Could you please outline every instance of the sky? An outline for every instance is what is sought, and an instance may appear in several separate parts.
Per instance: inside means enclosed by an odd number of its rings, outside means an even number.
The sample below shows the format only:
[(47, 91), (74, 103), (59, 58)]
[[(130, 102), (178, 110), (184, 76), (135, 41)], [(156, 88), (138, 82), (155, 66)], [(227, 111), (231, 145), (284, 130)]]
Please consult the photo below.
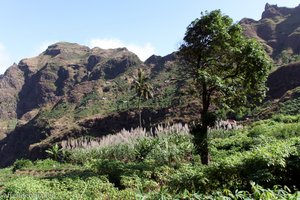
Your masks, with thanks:
[(287, 7), (294, 7), (300, 4), (300, 1), (294, 0), (208, 0), (125, 0), (83, 0), (0, 0), (0, 74), (4, 73), (6, 69), (14, 63), (18, 63), (21, 59), (36, 56), (46, 50), (47, 46), (60, 41), (72, 42), (91, 47), (99, 47), (105, 49), (110, 48), (125, 47), (139, 56), (142, 61), (154, 54), (163, 56), (177, 50), (181, 43), (188, 25), (197, 18), (201, 17), (201, 12), (210, 11), (217, 9), (221, 10), (223, 14), (230, 16), (236, 22), (245, 17), (259, 20), (264, 9), (266, 3)]

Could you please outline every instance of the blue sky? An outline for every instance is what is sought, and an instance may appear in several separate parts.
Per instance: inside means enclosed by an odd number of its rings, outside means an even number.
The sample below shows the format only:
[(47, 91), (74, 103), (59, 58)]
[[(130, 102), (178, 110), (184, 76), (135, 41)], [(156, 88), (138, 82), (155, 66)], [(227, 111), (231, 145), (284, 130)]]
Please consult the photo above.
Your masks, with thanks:
[(124, 1), (110, 0), (105, 1), (99, 0), (20, 0), (0, 0), (0, 75), (14, 62), (18, 63), (23, 58), (35, 56), (45, 50), (48, 45), (60, 41), (64, 41), (73, 42), (92, 47), (97, 46), (104, 48), (126, 47), (135, 53), (143, 60), (153, 54), (161, 55), (165, 55), (177, 50), (185, 32), (186, 28), (195, 18), (200, 17), (200, 12), (208, 10), (221, 9), (223, 13), (230, 16), (236, 22), (245, 17), (259, 19), (266, 3), (275, 4), (279, 6), (292, 7), (297, 6), (300, 2), (296, 0), (271, 0), (267, 1), (263, 0), (222, 0), (149, 0), (128, 0)]

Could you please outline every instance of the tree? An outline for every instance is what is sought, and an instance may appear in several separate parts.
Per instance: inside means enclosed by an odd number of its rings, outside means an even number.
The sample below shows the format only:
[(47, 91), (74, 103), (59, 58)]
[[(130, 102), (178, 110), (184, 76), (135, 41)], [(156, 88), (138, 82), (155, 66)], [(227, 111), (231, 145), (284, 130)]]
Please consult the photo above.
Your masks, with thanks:
[(150, 98), (152, 98), (152, 87), (147, 82), (149, 78), (148, 78), (142, 70), (143, 69), (139, 68), (138, 71), (137, 77), (134, 77), (134, 81), (133, 83), (135, 88), (136, 96), (138, 97), (138, 101), (139, 119), (139, 126), (142, 127), (141, 106), (141, 102), (142, 100), (146, 100)]
[(211, 108), (212, 104), (218, 108), (229, 108), (236, 109), (242, 106), (252, 106), (259, 102), (264, 98), (266, 89), (265, 82), (271, 66), (270, 60), (261, 45), (257, 42), (247, 38), (243, 35), (243, 31), (239, 24), (234, 24), (230, 17), (222, 15), (220, 10), (216, 10), (209, 13), (202, 14), (200, 19), (194, 20), (187, 28), (183, 43), (179, 49), (179, 55), (182, 61), (182, 65), (181, 69), (187, 76), (184, 78), (191, 78), (202, 106), (201, 111), (201, 118), (199, 123), (192, 132), (194, 133), (194, 140), (197, 152), (201, 155), (201, 160), (203, 164), (209, 164), (208, 135), (208, 127), (215, 123), (216, 117)]

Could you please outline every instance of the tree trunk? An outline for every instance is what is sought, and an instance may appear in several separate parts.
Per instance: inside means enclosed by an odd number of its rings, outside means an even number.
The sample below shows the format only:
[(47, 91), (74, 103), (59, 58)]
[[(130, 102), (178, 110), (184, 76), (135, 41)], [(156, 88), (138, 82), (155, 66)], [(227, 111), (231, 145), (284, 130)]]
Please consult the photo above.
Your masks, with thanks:
[(206, 123), (204, 122), (203, 121), (205, 120), (202, 120), (202, 125), (200, 134), (201, 140), (201, 160), (202, 164), (206, 164), (205, 165), (209, 164), (210, 161), (209, 156), (208, 139), (208, 127)]
[(201, 120), (201, 124), (196, 125), (198, 126), (191, 132), (194, 134), (194, 141), (197, 153), (200, 155), (202, 164), (208, 165), (210, 161), (209, 157), (208, 138), (208, 126), (209, 122), (208, 115), (208, 111), (210, 104), (210, 96), (207, 90), (205, 82), (203, 83), (202, 84), (202, 105)]
[[(194, 139), (194, 144), (196, 149), (196, 153), (200, 155), (201, 159), (201, 163), (206, 165), (209, 164), (210, 160), (209, 156), (208, 139), (208, 126), (205, 121), (206, 120), (201, 120), (201, 124), (197, 124), (192, 130), (192, 134), (194, 135), (193, 141)], [(202, 117), (203, 119), (203, 114)]]
[(139, 96), (138, 103), (139, 117), (139, 127), (142, 128), (142, 119), (141, 114), (142, 110), (141, 112), (140, 102), (141, 100)]

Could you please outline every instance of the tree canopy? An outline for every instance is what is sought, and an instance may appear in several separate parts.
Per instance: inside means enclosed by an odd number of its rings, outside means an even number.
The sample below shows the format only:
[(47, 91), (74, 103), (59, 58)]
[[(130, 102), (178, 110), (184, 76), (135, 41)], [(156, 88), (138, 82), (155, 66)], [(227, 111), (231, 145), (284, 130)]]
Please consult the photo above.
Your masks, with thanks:
[[(250, 106), (264, 99), (266, 88), (265, 84), (271, 64), (270, 60), (268, 56), (261, 45), (257, 42), (244, 36), (242, 28), (239, 24), (235, 24), (231, 18), (222, 14), (220, 10), (203, 13), (200, 19), (194, 20), (187, 28), (183, 43), (178, 51), (182, 61), (182, 69), (187, 76), (187, 78), (191, 78), (201, 101), (202, 108), (201, 115), (201, 122), (199, 132), (201, 132), (202, 140), (207, 140), (207, 129), (211, 122), (208, 120), (212, 103), (219, 108), (237, 108), (241, 106)], [(207, 148), (207, 143), (204, 141), (205, 145), (201, 147), (202, 151)], [(207, 163), (208, 157), (201, 161)]]
[(139, 126), (142, 127), (141, 110), (141, 100), (146, 100), (150, 98), (152, 98), (153, 94), (152, 93), (152, 88), (150, 84), (148, 83), (147, 82), (149, 78), (147, 77), (141, 68), (140, 69), (139, 67), (138, 72), (136, 77), (134, 77), (134, 82), (133, 82), (135, 89), (136, 96), (138, 97), (138, 101), (139, 117)]

